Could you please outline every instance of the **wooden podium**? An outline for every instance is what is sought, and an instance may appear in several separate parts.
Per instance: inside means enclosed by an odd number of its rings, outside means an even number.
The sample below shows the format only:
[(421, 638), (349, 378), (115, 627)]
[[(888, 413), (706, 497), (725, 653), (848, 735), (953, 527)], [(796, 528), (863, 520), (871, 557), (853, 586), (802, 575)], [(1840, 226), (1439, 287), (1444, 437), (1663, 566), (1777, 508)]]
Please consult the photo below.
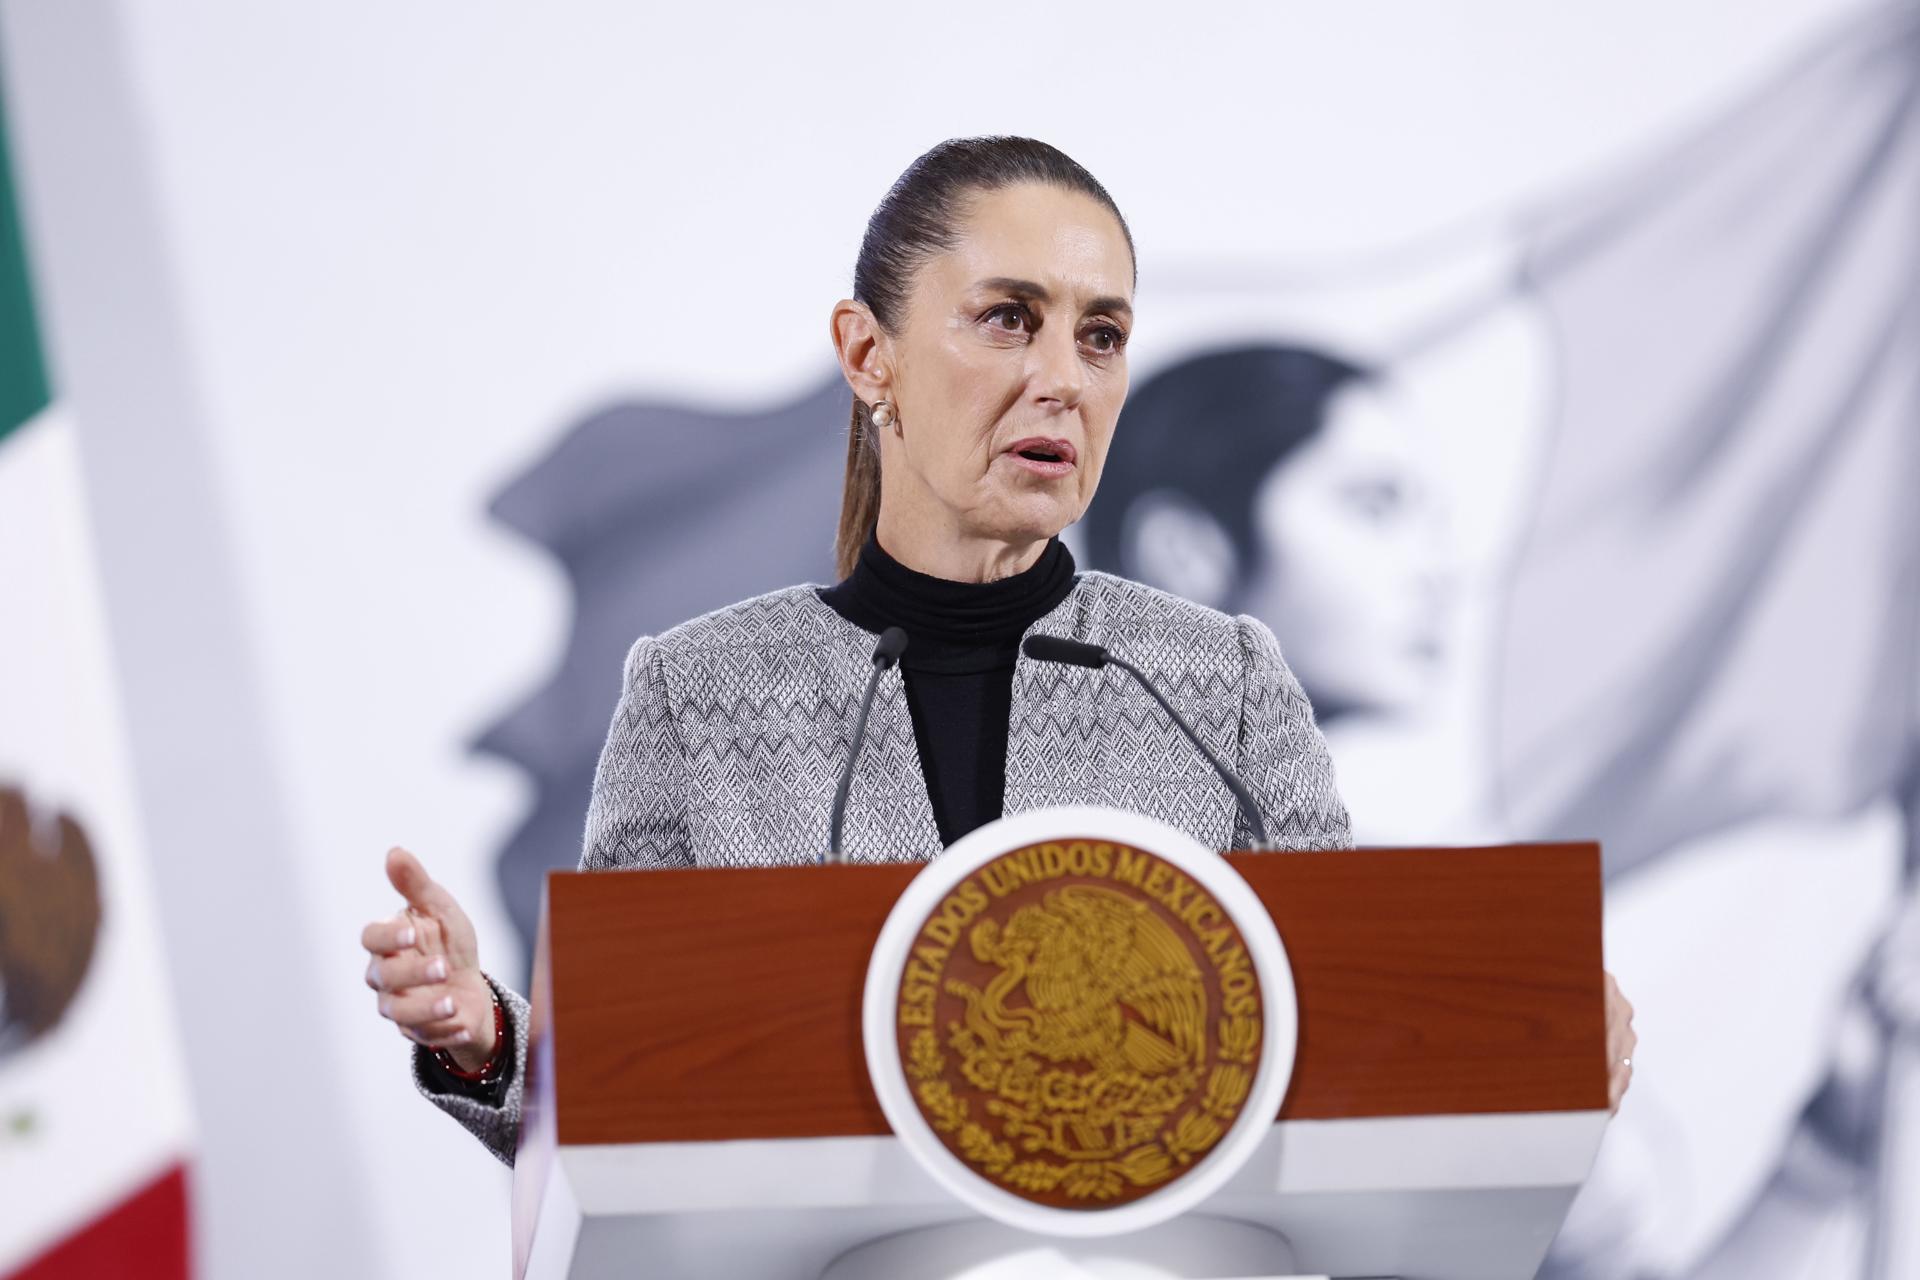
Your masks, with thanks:
[[(530, 1280), (624, 1276), (816, 1280), (841, 1255), (880, 1236), (974, 1217), (914, 1162), (891, 1135), (866, 1077), (859, 1012), (869, 954), (890, 908), (921, 864), (549, 874), (539, 933), (525, 1115), (514, 1178), (515, 1275)], [(1251, 1161), (1198, 1212), (1264, 1226), (1285, 1235), (1300, 1271), (1343, 1277), (1484, 1280), (1533, 1276), (1592, 1160), (1607, 1119), (1599, 848), (1590, 843), (1228, 855), (1274, 918), (1292, 964), (1300, 1011), (1297, 1063), (1276, 1124)]]

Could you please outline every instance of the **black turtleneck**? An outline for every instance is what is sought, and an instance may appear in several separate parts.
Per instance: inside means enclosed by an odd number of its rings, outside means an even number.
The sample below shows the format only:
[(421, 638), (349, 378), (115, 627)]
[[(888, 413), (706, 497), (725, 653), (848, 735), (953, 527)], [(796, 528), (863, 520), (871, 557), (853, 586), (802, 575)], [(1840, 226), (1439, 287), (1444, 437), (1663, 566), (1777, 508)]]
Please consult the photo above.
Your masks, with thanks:
[(875, 634), (895, 624), (910, 637), (901, 665), (918, 751), (941, 841), (947, 845), (1002, 814), (1012, 682), (1019, 645), (1027, 628), (1062, 602), (1075, 584), (1075, 563), (1060, 539), (1052, 539), (1032, 567), (1015, 576), (984, 584), (955, 582), (916, 572), (893, 559), (870, 534), (852, 574), (834, 587), (818, 589), (822, 600), (853, 624)]

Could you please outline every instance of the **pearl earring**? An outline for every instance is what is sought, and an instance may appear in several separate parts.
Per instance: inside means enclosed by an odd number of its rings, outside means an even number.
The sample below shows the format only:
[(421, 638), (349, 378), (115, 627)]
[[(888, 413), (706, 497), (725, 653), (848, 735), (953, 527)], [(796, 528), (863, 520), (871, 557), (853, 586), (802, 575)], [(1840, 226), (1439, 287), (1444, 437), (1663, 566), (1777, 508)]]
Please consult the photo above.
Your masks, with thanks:
[(895, 419), (894, 409), (889, 401), (883, 399), (875, 402), (870, 411), (870, 420), (876, 428), (884, 429), (892, 425)]

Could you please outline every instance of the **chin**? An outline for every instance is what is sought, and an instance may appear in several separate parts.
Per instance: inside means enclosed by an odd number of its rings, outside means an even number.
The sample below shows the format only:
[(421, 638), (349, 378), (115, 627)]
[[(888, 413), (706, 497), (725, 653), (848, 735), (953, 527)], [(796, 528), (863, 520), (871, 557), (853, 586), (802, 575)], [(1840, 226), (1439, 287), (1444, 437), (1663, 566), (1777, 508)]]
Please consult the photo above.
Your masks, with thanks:
[(1046, 540), (1056, 536), (1076, 519), (1079, 513), (1067, 504), (1050, 500), (1038, 502), (1028, 498), (1011, 502), (993, 518), (982, 523), (981, 531), (993, 539), (1014, 543)]

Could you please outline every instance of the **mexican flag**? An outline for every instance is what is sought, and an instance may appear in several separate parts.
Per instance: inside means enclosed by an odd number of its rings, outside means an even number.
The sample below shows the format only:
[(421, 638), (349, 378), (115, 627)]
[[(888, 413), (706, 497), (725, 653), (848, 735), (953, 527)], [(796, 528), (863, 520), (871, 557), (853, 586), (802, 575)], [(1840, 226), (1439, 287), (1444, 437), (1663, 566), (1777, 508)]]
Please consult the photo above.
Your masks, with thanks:
[(127, 754), (123, 745), (109, 634), (92, 550), (74, 424), (64, 412), (36, 313), (28, 237), (20, 223), (0, 92), (0, 1189), (0, 1276), (13, 1280), (173, 1280), (190, 1275), (187, 1172), (192, 1130)]

